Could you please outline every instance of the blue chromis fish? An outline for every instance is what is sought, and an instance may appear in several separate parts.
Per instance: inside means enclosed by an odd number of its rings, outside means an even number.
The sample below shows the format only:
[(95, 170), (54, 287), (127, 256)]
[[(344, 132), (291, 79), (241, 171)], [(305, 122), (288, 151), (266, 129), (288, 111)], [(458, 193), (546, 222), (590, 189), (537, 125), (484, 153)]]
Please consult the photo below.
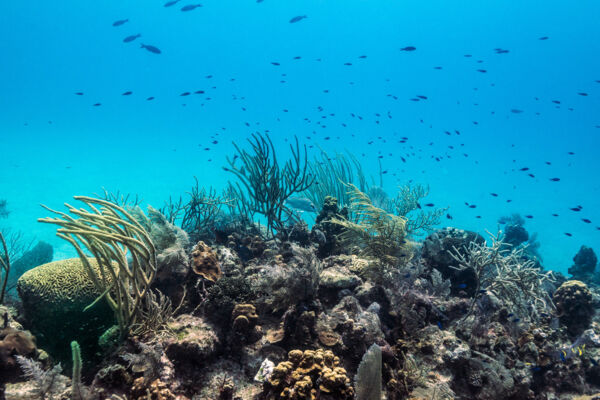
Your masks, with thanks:
[(128, 22), (130, 20), (126, 19), (122, 19), (124, 20), (119, 20), (115, 21), (112, 25), (114, 27), (120, 26)]
[(124, 38), (123, 41), (124, 42), (126, 43), (131, 42), (138, 38), (139, 37), (141, 37), (141, 34), (137, 34), (135, 35), (131, 35)]
[(192, 4), (184, 6), (181, 9), (181, 11), (185, 12), (194, 10), (195, 9), (199, 7), (202, 7), (202, 4)]
[(161, 54), (161, 50), (156, 47), (151, 45), (147, 45), (142, 43), (141, 46), (141, 48), (143, 48), (155, 54)]
[(290, 23), (296, 23), (308, 17), (306, 16), (308, 15), (303, 15), (301, 16), (296, 16), (290, 19), (289, 22)]
[(178, 3), (181, 0), (172, 0), (167, 2), (162, 6), (166, 7), (170, 7)]
[(298, 210), (308, 212), (317, 212), (315, 205), (309, 199), (302, 197), (290, 197), (286, 202), (286, 206)]

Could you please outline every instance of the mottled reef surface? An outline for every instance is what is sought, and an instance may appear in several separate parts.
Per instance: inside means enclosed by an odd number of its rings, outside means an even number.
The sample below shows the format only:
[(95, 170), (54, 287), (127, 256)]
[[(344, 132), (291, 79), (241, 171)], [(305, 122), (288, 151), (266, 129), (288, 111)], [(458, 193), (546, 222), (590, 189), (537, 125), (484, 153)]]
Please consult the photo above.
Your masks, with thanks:
[[(103, 298), (88, 269), (102, 273), (96, 259), (79, 258), (56, 261), (33, 268), (20, 277), (17, 287), (19, 297), (0, 309), (4, 317), (0, 338), (2, 396), (7, 399), (399, 399), (592, 399), (600, 390), (600, 325), (597, 311), (600, 306), (597, 265), (592, 249), (584, 248), (575, 256), (571, 280), (544, 270), (533, 251), (523, 244), (528, 236), (519, 226), (506, 225), (503, 234), (484, 239), (479, 234), (454, 228), (433, 230), (419, 240), (404, 238), (391, 244), (370, 241), (377, 233), (363, 237), (353, 236), (347, 210), (339, 208), (335, 199), (328, 197), (312, 229), (299, 220), (269, 239), (262, 226), (232, 219), (201, 240), (193, 239), (156, 210), (130, 212), (148, 234), (155, 251), (155, 275), (146, 288), (131, 277), (127, 291), (148, 290), (141, 307), (128, 314), (127, 298), (114, 293), (124, 287), (112, 285), (112, 305)], [(137, 256), (144, 257), (139, 240), (123, 265), (135, 266)], [(115, 322), (115, 309), (119, 310), (118, 318), (131, 318), (125, 334)], [(120, 281), (124, 270), (105, 281)]]

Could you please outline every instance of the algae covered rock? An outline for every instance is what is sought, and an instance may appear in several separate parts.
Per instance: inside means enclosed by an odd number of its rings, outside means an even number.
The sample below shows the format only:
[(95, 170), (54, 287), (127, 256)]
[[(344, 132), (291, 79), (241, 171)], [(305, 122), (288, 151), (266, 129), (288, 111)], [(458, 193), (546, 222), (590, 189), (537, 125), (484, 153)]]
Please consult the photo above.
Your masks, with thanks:
[(340, 225), (331, 221), (336, 220), (344, 220), (348, 219), (348, 209), (345, 207), (340, 209), (338, 205), (338, 200), (334, 197), (330, 196), (326, 196), (324, 202), (323, 207), (316, 219), (315, 224), (312, 230), (312, 236), (316, 238), (319, 244), (318, 253), (319, 257), (323, 258), (335, 254), (343, 253), (344, 249), (338, 236), (346, 229)]
[(14, 328), (8, 327), (0, 330), (0, 382), (13, 382), (23, 374), (17, 362), (16, 355), (31, 358), (35, 357), (37, 353), (35, 338), (27, 331), (18, 330)]
[(218, 338), (212, 327), (201, 318), (192, 316), (187, 314), (183, 314), (168, 324), (168, 328), (174, 333), (174, 336), (167, 338), (163, 344), (165, 348), (165, 352), (170, 361), (175, 365), (176, 369), (185, 366), (202, 366), (216, 356), (220, 343)]
[(337, 265), (332, 267), (324, 269), (320, 274), (320, 279), (319, 284), (321, 289), (331, 289), (336, 290), (349, 289), (353, 289), (358, 286), (362, 282), (360, 278), (354, 274), (353, 274), (344, 266)]
[(585, 283), (575, 280), (571, 280), (562, 284), (555, 292), (553, 296), (553, 301), (556, 307), (560, 322), (568, 328), (569, 334), (576, 335), (584, 331), (590, 324), (595, 311), (593, 304), (593, 299), (592, 294)]
[[(26, 319), (40, 345), (60, 360), (69, 360), (71, 356), (70, 341), (77, 340), (85, 353), (96, 351), (98, 337), (107, 329), (114, 324), (114, 314), (105, 301), (99, 301), (84, 313), (84, 309), (101, 295), (79, 258), (73, 258), (54, 262), (39, 266), (28, 271), (18, 280), (17, 289), (22, 302)], [(94, 258), (89, 260), (93, 268), (99, 268)]]
[(468, 296), (473, 296), (477, 286), (477, 273), (471, 268), (460, 267), (451, 254), (457, 251), (461, 253), (467, 252), (470, 243), (475, 242), (480, 244), (485, 243), (485, 239), (477, 233), (455, 228), (444, 228), (433, 233), (426, 238), (422, 250), (422, 257), (430, 267), (434, 268), (441, 272), (444, 279), (450, 279), (452, 286), (452, 294), (457, 294), (463, 290)]

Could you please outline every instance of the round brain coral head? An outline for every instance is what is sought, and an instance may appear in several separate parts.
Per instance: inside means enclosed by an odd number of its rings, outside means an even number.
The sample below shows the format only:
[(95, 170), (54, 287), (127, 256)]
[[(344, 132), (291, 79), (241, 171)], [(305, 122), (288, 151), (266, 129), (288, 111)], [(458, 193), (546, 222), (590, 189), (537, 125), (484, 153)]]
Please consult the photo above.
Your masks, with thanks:
[(566, 326), (571, 335), (577, 335), (584, 331), (590, 324), (594, 314), (593, 299), (592, 295), (586, 284), (580, 281), (575, 280), (571, 280), (562, 284), (555, 292), (553, 296), (553, 300), (556, 306), (557, 312), (561, 323)]
[(195, 273), (212, 282), (215, 282), (221, 278), (222, 274), (219, 261), (215, 252), (207, 245), (201, 241), (194, 246), (192, 253), (192, 268)]

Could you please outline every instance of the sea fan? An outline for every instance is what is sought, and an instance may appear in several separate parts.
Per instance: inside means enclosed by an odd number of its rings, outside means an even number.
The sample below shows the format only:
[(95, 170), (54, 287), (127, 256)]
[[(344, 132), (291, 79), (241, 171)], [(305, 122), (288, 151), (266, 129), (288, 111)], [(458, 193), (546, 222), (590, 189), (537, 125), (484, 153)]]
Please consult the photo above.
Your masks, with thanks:
[(377, 344), (373, 344), (364, 355), (359, 365), (357, 373), (355, 377), (355, 384), (356, 400), (382, 400), (382, 354), (381, 349)]

